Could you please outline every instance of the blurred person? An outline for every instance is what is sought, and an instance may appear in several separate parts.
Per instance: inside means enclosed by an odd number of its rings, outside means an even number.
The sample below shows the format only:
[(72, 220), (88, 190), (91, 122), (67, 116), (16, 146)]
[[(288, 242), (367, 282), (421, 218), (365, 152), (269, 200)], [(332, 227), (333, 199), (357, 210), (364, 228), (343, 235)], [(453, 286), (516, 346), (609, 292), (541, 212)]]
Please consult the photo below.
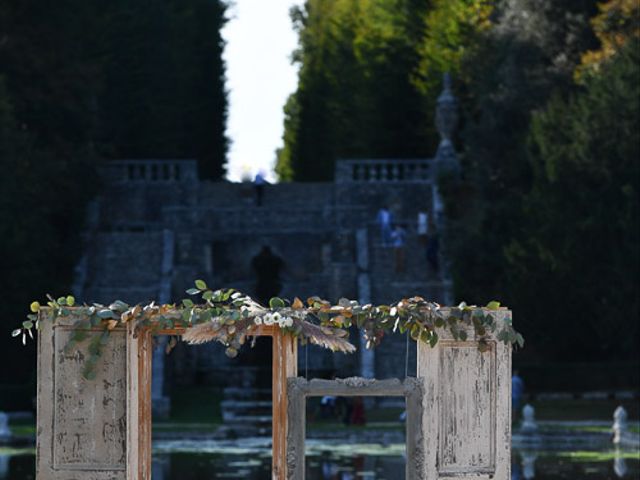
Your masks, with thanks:
[(519, 375), (519, 371), (514, 369), (513, 373), (511, 383), (512, 381), (512, 415), (514, 420), (519, 417), (519, 412), (524, 393), (524, 388), (525, 388), (523, 379)]
[(438, 233), (436, 229), (432, 219), (430, 219), (429, 224), (429, 232), (426, 250), (427, 260), (432, 270), (437, 273), (439, 270), (439, 242)]
[(351, 418), (350, 425), (365, 425), (366, 423), (365, 411), (364, 402), (362, 397), (354, 397), (352, 404)]
[(256, 175), (254, 179), (254, 186), (256, 197), (255, 196), (256, 204), (258, 207), (262, 206), (264, 193), (264, 189), (267, 182), (263, 171), (259, 171)]
[(321, 418), (325, 419), (328, 418), (332, 418), (335, 416), (336, 404), (336, 400), (337, 400), (335, 396), (326, 395), (321, 398), (320, 404)]
[(406, 232), (402, 226), (398, 224), (394, 228), (391, 234), (392, 245), (394, 249), (395, 259), (395, 272), (400, 273), (404, 272), (405, 268), (405, 254), (406, 236)]
[(384, 247), (389, 247), (391, 244), (391, 235), (392, 231), (391, 227), (392, 223), (392, 215), (390, 211), (386, 205), (378, 211), (377, 218), (377, 223), (379, 224), (381, 231), (381, 237), (382, 243)]
[(429, 215), (427, 211), (423, 210), (418, 212), (417, 221), (417, 232), (420, 242), (423, 247), (426, 247), (428, 240), (428, 229)]
[(342, 421), (345, 426), (349, 426), (352, 420), (353, 404), (353, 399), (350, 397), (340, 397), (339, 399), (340, 401)]

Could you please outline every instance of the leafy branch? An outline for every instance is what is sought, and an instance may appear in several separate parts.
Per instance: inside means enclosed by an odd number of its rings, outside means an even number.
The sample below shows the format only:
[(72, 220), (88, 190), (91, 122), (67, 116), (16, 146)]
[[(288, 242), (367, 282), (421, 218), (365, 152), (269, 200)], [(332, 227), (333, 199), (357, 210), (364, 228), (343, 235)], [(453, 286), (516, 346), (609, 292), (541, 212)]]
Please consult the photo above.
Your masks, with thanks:
[[(196, 280), (195, 287), (186, 290), (190, 297), (201, 297), (197, 304), (192, 298), (184, 298), (180, 304), (157, 305), (154, 301), (146, 305), (130, 305), (118, 300), (107, 306), (97, 303), (75, 307), (75, 300), (71, 295), (55, 299), (48, 295), (47, 309), (34, 301), (30, 307), (31, 312), (21, 327), (13, 331), (13, 337), (22, 336), (23, 343), (33, 336), (32, 329), (40, 329), (40, 322), (45, 318), (52, 321), (62, 317), (75, 319), (73, 333), (64, 349), (69, 350), (90, 338), (89, 330), (102, 330), (102, 334), (92, 336), (88, 348), (89, 355), (82, 375), (88, 379), (93, 379), (95, 366), (113, 329), (133, 325), (134, 336), (143, 328), (152, 332), (169, 331), (193, 345), (217, 340), (226, 347), (225, 354), (233, 359), (249, 338), (253, 345), (262, 325), (280, 328), (283, 333), (298, 338), (301, 344), (312, 343), (336, 352), (353, 353), (356, 347), (348, 341), (350, 326), (362, 330), (368, 349), (377, 346), (388, 332), (408, 333), (414, 341), (421, 341), (435, 347), (439, 338), (438, 331), (447, 330), (455, 340), (466, 341), (471, 331), (480, 350), (487, 351), (492, 336), (506, 344), (524, 345), (524, 339), (512, 326), (511, 317), (499, 322), (494, 315), (500, 308), (499, 302), (491, 302), (484, 308), (462, 304), (452, 308), (446, 308), (417, 296), (401, 300), (390, 305), (361, 305), (356, 301), (343, 298), (335, 305), (318, 297), (311, 297), (305, 302), (296, 297), (293, 301), (274, 297), (266, 308), (245, 294), (233, 289), (211, 290), (203, 280)], [(177, 342), (174, 336), (166, 349), (168, 353)]]

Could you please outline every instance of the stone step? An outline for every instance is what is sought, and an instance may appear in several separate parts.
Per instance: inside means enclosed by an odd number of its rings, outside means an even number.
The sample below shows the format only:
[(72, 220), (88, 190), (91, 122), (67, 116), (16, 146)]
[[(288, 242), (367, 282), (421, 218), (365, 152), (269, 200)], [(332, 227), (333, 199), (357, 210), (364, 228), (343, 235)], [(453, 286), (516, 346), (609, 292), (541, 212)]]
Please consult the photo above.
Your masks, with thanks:
[(221, 408), (231, 410), (238, 410), (256, 408), (266, 408), (271, 409), (272, 403), (271, 401), (251, 401), (225, 400), (221, 402)]
[(396, 274), (395, 269), (395, 257), (396, 253), (394, 248), (384, 246), (376, 235), (370, 235), (369, 243), (370, 259), (369, 269), (371, 273), (375, 275), (392, 274), (417, 281), (422, 281), (431, 280), (436, 274), (432, 270), (429, 265), (426, 258), (425, 248), (420, 242), (418, 238), (409, 238), (405, 246), (405, 262), (404, 271)]
[(226, 424), (235, 424), (252, 425), (271, 424), (272, 419), (271, 415), (235, 415), (229, 412), (223, 412), (222, 415), (223, 422)]
[(262, 388), (240, 387), (227, 387), (223, 389), (223, 399), (221, 403), (222, 416), (224, 424), (233, 425), (252, 425), (258, 427), (262, 427), (271, 423), (271, 417), (272, 404), (271, 397), (272, 393), (270, 389)]
[(262, 389), (239, 387), (225, 387), (223, 390), (223, 402), (229, 400), (254, 400), (260, 398), (266, 398), (271, 399), (272, 394), (271, 389)]

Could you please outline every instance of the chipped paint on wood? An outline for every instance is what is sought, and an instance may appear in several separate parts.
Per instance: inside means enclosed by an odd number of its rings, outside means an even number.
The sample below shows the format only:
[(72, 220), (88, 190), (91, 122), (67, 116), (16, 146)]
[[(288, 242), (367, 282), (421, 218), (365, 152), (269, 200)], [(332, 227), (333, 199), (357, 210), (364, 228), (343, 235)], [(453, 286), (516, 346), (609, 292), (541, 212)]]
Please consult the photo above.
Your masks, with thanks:
[(129, 447), (127, 454), (127, 479), (150, 480), (152, 468), (151, 463), (152, 435), (152, 403), (151, 395), (153, 344), (153, 338), (149, 331), (141, 330), (135, 334), (131, 328), (127, 335), (128, 381), (127, 411), (129, 428), (127, 434), (127, 439)]
[(272, 480), (284, 480), (287, 476), (287, 439), (289, 428), (287, 413), (288, 400), (287, 395), (287, 377), (296, 377), (298, 360), (298, 342), (296, 338), (284, 334), (279, 329), (273, 331), (272, 358)]
[[(134, 332), (116, 328), (95, 370), (97, 379), (85, 381), (81, 374), (87, 354), (85, 346), (64, 352), (72, 327), (68, 320), (59, 319), (55, 325), (44, 320), (38, 338), (38, 404), (36, 462), (38, 480), (151, 480), (151, 372), (153, 337), (149, 331)], [(439, 480), (467, 478), (482, 479), (510, 479), (511, 405), (511, 347), (491, 338), (489, 352), (480, 353), (474, 340), (459, 342), (444, 331), (440, 343), (433, 349), (423, 343), (418, 345), (418, 375), (424, 382), (424, 395), (407, 397), (407, 409), (419, 411), (423, 420), (407, 424), (408, 444), (414, 442), (410, 478)], [(291, 418), (304, 419), (304, 395), (297, 395), (290, 405), (297, 413), (287, 418), (287, 377), (297, 377), (297, 340), (274, 329), (262, 328), (255, 334), (273, 336), (273, 452), (272, 479), (297, 478), (294, 471), (287, 472), (287, 459), (293, 468), (298, 456), (305, 457), (299, 440), (287, 448), (287, 436), (292, 435), (304, 443), (304, 427), (289, 429)], [(369, 388), (376, 391), (377, 380), (347, 380), (331, 383), (331, 388), (350, 391)], [(496, 314), (500, 323), (510, 312), (501, 310)], [(178, 329), (158, 334), (181, 334)], [(314, 380), (321, 388), (328, 387), (323, 382)], [(99, 331), (89, 331), (89, 335), (101, 335)], [(469, 328), (468, 338), (473, 339), (473, 331)]]
[(308, 381), (303, 378), (289, 378), (287, 394), (288, 398), (288, 412), (289, 430), (288, 434), (287, 471), (289, 480), (304, 480), (305, 474), (306, 398), (312, 396), (401, 396), (405, 398), (407, 415), (406, 422), (406, 450), (407, 454), (406, 471), (406, 478), (413, 480), (424, 480), (424, 437), (422, 416), (424, 391), (422, 378), (415, 378), (378, 380), (359, 377), (331, 380), (315, 379)]
[[(481, 353), (471, 327), (467, 332), (469, 340), (464, 342), (453, 339), (448, 332), (443, 334), (439, 343), (433, 349), (420, 342), (418, 348), (418, 376), (424, 378), (426, 389), (424, 401), (424, 417), (426, 468), (427, 478), (435, 480), (456, 478), (493, 479), (510, 479), (511, 417), (511, 347), (493, 338), (489, 341), (489, 351)], [(500, 324), (510, 312), (501, 310), (496, 315)]]
[[(126, 478), (127, 430), (126, 399), (127, 395), (126, 380), (127, 367), (126, 352), (126, 331), (122, 329), (114, 330), (108, 346), (95, 367), (96, 378), (90, 381), (82, 378), (82, 371), (89, 356), (84, 345), (64, 351), (73, 327), (61, 321), (55, 324), (46, 321), (41, 323), (38, 345), (38, 400), (36, 462), (38, 480), (118, 480)], [(102, 333), (95, 331), (87, 331), (90, 337)]]

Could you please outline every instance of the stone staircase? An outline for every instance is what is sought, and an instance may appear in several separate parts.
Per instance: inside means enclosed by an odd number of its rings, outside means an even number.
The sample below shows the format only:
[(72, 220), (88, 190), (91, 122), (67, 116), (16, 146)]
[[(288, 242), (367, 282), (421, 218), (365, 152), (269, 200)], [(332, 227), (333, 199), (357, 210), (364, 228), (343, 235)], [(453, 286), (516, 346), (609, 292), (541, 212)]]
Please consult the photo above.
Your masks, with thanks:
[(372, 279), (372, 298), (375, 303), (383, 303), (395, 301), (408, 296), (418, 295), (444, 304), (447, 290), (449, 284), (440, 272), (433, 272), (426, 259), (426, 248), (420, 241), (415, 231), (408, 229), (405, 250), (405, 267), (403, 272), (396, 272), (395, 263), (395, 249), (382, 244), (378, 227), (372, 226), (368, 229), (369, 257), (369, 272)]
[(268, 435), (271, 431), (272, 408), (271, 393), (271, 389), (247, 387), (240, 387), (232, 386), (223, 389), (223, 399), (221, 403), (222, 418), (225, 426), (228, 430), (232, 430), (237, 433), (256, 435)]

